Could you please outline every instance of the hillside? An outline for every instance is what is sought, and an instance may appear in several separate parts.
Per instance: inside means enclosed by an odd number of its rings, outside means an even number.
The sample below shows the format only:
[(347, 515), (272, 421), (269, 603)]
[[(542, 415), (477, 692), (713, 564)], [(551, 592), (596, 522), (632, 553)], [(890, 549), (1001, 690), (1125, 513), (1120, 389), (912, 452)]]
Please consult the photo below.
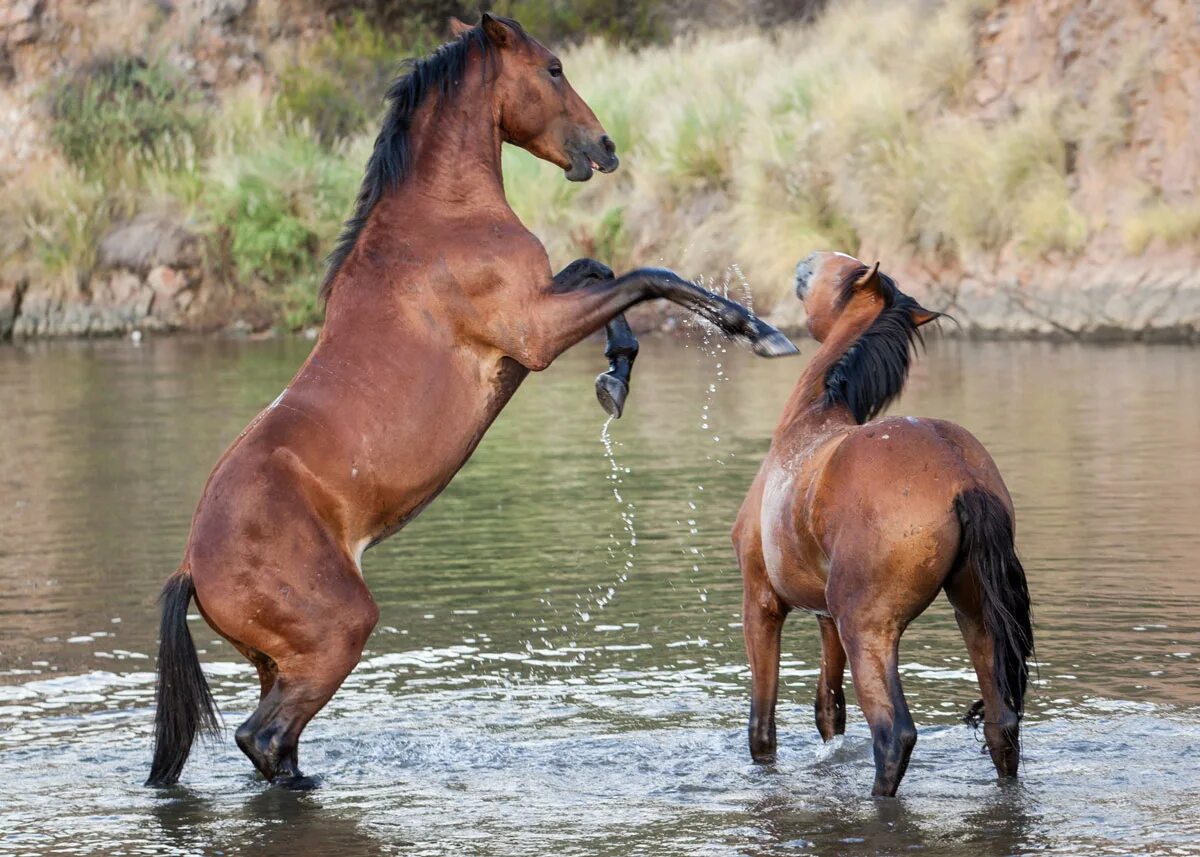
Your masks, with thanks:
[[(506, 185), (514, 206), (546, 243), (556, 264), (593, 254), (618, 267), (659, 263), (752, 293), (756, 308), (797, 324), (801, 311), (789, 295), (790, 267), (813, 248), (837, 248), (882, 261), (911, 290), (953, 313), (968, 334), (1200, 340), (1200, 9), (1188, 1), (1070, 3), (1063, 0), (838, 3), (813, 24), (640, 33), (638, 49), (594, 39), (562, 51), (567, 73), (618, 142), (623, 168), (579, 187), (519, 151), (505, 152)], [(362, 16), (329, 17), (315, 0), (185, 0), (179, 3), (64, 0), (0, 0), (0, 288), (0, 338), (116, 334), (134, 329), (303, 327), (320, 320), (315, 291), (321, 261), (349, 208), (372, 139), (379, 94), (402, 55), (431, 45), (429, 30), (380, 25)]]

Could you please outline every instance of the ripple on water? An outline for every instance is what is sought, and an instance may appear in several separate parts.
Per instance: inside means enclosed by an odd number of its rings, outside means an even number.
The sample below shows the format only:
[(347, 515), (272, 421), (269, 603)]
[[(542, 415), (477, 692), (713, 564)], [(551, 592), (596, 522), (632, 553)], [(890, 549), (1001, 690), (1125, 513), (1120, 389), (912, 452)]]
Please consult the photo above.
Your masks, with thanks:
[[(845, 738), (822, 746), (810, 722), (819, 651), (814, 621), (795, 615), (785, 627), (778, 766), (747, 765), (744, 732), (747, 678), (739, 618), (740, 584), (726, 534), (800, 364), (645, 342), (613, 458), (596, 455), (595, 354), (581, 350), (526, 385), (440, 500), (400, 536), (367, 553), (363, 566), (383, 615), (361, 665), (306, 735), (300, 762), (325, 784), (302, 797), (263, 788), (229, 739), (198, 750), (180, 789), (145, 790), (153, 698), (154, 594), (178, 561), (197, 493), (223, 444), (286, 383), (308, 345), (289, 341), (238, 344), (147, 340), (132, 360), (124, 343), (0, 350), (0, 387), (29, 407), (0, 413), (0, 771), (0, 853), (289, 853), (831, 854), (1200, 853), (1195, 807), (1200, 704), (1200, 587), (1191, 562), (1200, 547), (1191, 512), (1200, 493), (1200, 374), (1195, 350), (938, 343), (917, 364), (901, 410), (946, 416), (969, 426), (993, 451), (1016, 498), (1020, 547), (1032, 581), (1041, 665), (1028, 707), (1023, 779), (997, 786), (975, 735), (958, 721), (978, 692), (950, 611), (939, 601), (905, 635), (902, 673), (921, 736), (899, 801), (871, 802), (871, 742), (856, 710)], [(229, 730), (257, 703), (253, 671), (199, 620), (190, 623)]]

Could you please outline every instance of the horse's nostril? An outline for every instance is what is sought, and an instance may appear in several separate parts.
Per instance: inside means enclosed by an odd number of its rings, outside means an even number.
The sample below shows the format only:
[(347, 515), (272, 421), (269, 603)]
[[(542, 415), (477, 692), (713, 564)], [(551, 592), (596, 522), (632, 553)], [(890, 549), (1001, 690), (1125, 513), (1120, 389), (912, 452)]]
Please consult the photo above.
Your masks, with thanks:
[(614, 154), (616, 149), (615, 142), (607, 135), (603, 135), (600, 140), (601, 145), (608, 154)]

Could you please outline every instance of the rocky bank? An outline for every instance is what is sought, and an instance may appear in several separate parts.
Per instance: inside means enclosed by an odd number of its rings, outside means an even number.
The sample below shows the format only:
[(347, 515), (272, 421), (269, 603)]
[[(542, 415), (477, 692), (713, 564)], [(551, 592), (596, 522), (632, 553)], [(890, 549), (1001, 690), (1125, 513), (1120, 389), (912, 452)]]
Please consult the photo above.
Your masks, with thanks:
[[(1070, 153), (1072, 202), (1094, 226), (1082, 251), (1029, 261), (1013, 250), (938, 270), (906, 261), (903, 254), (880, 247), (857, 248), (861, 258), (880, 259), (915, 293), (955, 316), (966, 335), (1037, 336), (1200, 342), (1200, 242), (1150, 238), (1135, 250), (1121, 229), (1127, 214), (1145, 205), (1148, 193), (1166, 208), (1200, 206), (1200, 4), (1192, 0), (1008, 0), (979, 20), (979, 63), (967, 94), (982, 116), (1001, 116), (1016, 109), (1021, 95), (1046, 84), (1069, 90), (1081, 103), (1097, 96), (1091, 86), (1101, 69), (1130, 56), (1129, 45), (1137, 45), (1137, 69), (1122, 92), (1110, 93), (1126, 124), (1126, 140), (1115, 157), (1094, 160), (1084, 151)], [(105, 39), (105, 15), (158, 15), (167, 55), (210, 98), (232, 85), (272, 85), (268, 48), (279, 41), (308, 39), (328, 25), (321, 12), (302, 0), (187, 0), (128, 3), (109, 0), (0, 0), (0, 182), (48, 142), (43, 82), (70, 67), (81, 40)], [(254, 326), (267, 325), (270, 319), (232, 298), (219, 273), (205, 269), (199, 237), (165, 216), (140, 215), (115, 226), (101, 241), (95, 266), (75, 289), (0, 278), (0, 340), (40, 337), (114, 335), (136, 330), (212, 329), (240, 319)], [(787, 300), (773, 315), (788, 328), (803, 325), (802, 308)], [(1138, 181), (1113, 182), (1116, 173)]]

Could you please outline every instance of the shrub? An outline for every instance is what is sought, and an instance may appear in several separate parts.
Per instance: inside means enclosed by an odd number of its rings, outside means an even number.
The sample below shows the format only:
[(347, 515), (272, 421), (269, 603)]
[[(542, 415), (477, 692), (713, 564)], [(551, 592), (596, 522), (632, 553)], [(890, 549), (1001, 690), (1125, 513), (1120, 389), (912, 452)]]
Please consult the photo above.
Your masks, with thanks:
[(668, 18), (670, 4), (661, 0), (501, 0), (493, 4), (493, 11), (517, 20), (538, 39), (552, 46), (581, 41), (586, 37), (598, 37), (614, 44), (621, 42), (637, 45), (663, 40), (669, 35)]
[(114, 155), (134, 158), (158, 151), (174, 142), (190, 143), (199, 126), (195, 109), (196, 103), (174, 71), (162, 60), (150, 62), (136, 56), (118, 56), (95, 62), (59, 82), (52, 94), (51, 110), (53, 139), (67, 159), (90, 174), (112, 169)]
[(389, 34), (370, 25), (362, 13), (354, 15), (347, 23), (335, 25), (331, 33), (304, 52), (299, 61), (281, 71), (277, 106), (289, 118), (307, 123), (320, 139), (327, 145), (367, 129), (382, 113), (384, 97), (390, 83), (401, 70), (402, 61), (407, 57), (427, 52), (436, 44), (431, 33), (418, 29), (406, 37)]

